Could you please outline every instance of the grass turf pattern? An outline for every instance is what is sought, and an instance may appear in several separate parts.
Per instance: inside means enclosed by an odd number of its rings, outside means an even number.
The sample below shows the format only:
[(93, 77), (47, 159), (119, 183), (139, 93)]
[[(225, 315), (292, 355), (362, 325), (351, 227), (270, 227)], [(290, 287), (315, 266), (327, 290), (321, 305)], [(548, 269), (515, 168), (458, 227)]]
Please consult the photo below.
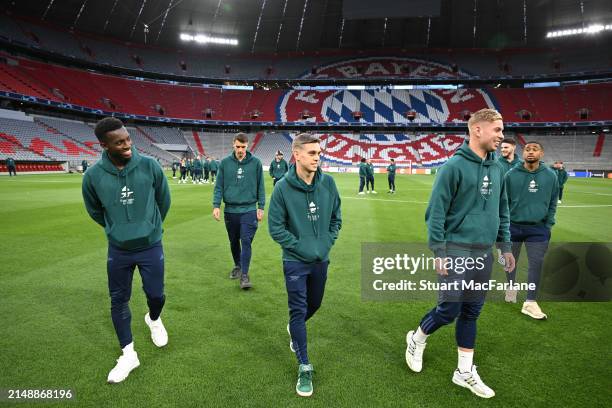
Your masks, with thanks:
[[(247, 292), (239, 291), (238, 282), (228, 278), (232, 263), (224, 224), (211, 218), (212, 185), (180, 185), (170, 178), (172, 205), (165, 223), (166, 305), (162, 316), (169, 333), (169, 346), (159, 350), (152, 344), (143, 317), (147, 310), (139, 275), (135, 273), (131, 304), (133, 333), (141, 364), (123, 384), (106, 385), (106, 377), (120, 351), (112, 326), (106, 275), (106, 239), (101, 228), (87, 216), (81, 199), (81, 175), (23, 175), (0, 178), (1, 260), (1, 285), (0, 388), (72, 388), (77, 401), (66, 406), (263, 406), (298, 406), (319, 407), (342, 406), (564, 406), (608, 406), (612, 400), (611, 303), (542, 303), (549, 320), (543, 323), (520, 315), (520, 304), (487, 303), (479, 320), (475, 362), (484, 381), (497, 392), (495, 399), (484, 401), (450, 382), (457, 359), (453, 326), (443, 328), (429, 338), (421, 374), (411, 372), (404, 361), (405, 335), (434, 304), (427, 302), (380, 303), (360, 300), (360, 242), (414, 242), (426, 240), (424, 214), (433, 181), (431, 176), (397, 176), (397, 195), (386, 194), (386, 176), (376, 176), (378, 195), (357, 196), (358, 176), (338, 173), (335, 177), (342, 199), (343, 228), (332, 252), (324, 305), (308, 324), (309, 352), (315, 371), (313, 397), (307, 400), (294, 395), (298, 364), (289, 349), (286, 328), (288, 313), (279, 246), (269, 237), (265, 218), (254, 239), (251, 272), (254, 288)], [(558, 209), (552, 241), (612, 241), (612, 180), (572, 179), (566, 185), (564, 201)], [(266, 183), (268, 200), (272, 186), (268, 177)], [(523, 270), (518, 274), (523, 281), (527, 273)]]

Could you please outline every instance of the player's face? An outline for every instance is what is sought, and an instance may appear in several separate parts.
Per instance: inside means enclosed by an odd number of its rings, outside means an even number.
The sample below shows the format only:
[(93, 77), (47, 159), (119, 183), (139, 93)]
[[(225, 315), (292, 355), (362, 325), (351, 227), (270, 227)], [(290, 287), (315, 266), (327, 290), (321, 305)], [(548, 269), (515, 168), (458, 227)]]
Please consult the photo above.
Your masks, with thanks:
[(298, 166), (303, 170), (309, 172), (316, 172), (319, 164), (321, 152), (320, 144), (315, 142), (302, 145), (298, 147), (294, 150), (294, 154), (295, 160)]
[(106, 150), (109, 156), (116, 160), (125, 162), (131, 159), (132, 154), (131, 150), (132, 142), (129, 133), (125, 127), (106, 133), (105, 141), (100, 143), (102, 147)]
[(477, 123), (475, 126), (475, 131), (480, 143), (481, 148), (488, 152), (496, 151), (504, 137), (503, 133), (504, 127), (502, 119), (491, 122), (485, 121)]
[(235, 155), (238, 160), (242, 160), (246, 155), (247, 147), (248, 147), (248, 143), (244, 143), (237, 140), (233, 142), (233, 147), (234, 153)]
[(544, 154), (544, 152), (538, 144), (532, 143), (526, 145), (523, 150), (523, 159), (528, 163), (532, 164), (540, 161)]
[(501, 153), (502, 157), (506, 158), (506, 159), (513, 155), (515, 151), (515, 146), (510, 143), (502, 143), (501, 146)]

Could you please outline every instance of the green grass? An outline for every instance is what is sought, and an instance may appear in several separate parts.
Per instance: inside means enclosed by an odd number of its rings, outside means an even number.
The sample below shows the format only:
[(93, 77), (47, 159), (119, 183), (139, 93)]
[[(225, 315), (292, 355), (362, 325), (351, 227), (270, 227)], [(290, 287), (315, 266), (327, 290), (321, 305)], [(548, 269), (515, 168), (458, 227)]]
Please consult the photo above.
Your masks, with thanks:
[[(262, 224), (255, 238), (251, 268), (254, 290), (242, 293), (228, 275), (232, 264), (224, 225), (211, 217), (211, 186), (178, 185), (171, 180), (172, 206), (165, 224), (166, 282), (167, 304), (163, 315), (170, 337), (169, 345), (160, 351), (152, 345), (143, 318), (147, 308), (139, 277), (135, 279), (131, 304), (135, 344), (142, 364), (124, 383), (111, 386), (104, 383), (120, 352), (111, 323), (106, 276), (106, 240), (102, 230), (87, 215), (82, 204), (79, 175), (21, 175), (15, 178), (0, 177), (1, 285), (0, 388), (70, 388), (76, 391), (77, 403), (68, 406), (264, 406), (390, 406), (609, 406), (612, 400), (611, 303), (547, 303), (542, 306), (551, 318), (546, 322), (531, 321), (519, 313), (520, 305), (487, 303), (479, 323), (479, 334), (475, 361), (483, 378), (497, 392), (495, 399), (484, 401), (450, 382), (456, 362), (453, 327), (442, 328), (429, 340), (423, 373), (411, 373), (404, 362), (405, 332), (414, 327), (432, 304), (428, 302), (380, 303), (360, 300), (360, 242), (422, 242), (426, 237), (424, 214), (433, 176), (398, 176), (396, 196), (384, 194), (384, 177), (377, 176), (379, 195), (356, 198), (357, 177), (350, 175), (335, 175), (343, 199), (343, 228), (332, 254), (324, 305), (309, 325), (309, 353), (315, 368), (315, 395), (310, 399), (301, 399), (294, 394), (297, 364), (289, 349), (285, 328), (288, 316), (279, 247), (269, 237), (266, 224)], [(553, 241), (612, 241), (612, 180), (569, 180), (553, 233)]]

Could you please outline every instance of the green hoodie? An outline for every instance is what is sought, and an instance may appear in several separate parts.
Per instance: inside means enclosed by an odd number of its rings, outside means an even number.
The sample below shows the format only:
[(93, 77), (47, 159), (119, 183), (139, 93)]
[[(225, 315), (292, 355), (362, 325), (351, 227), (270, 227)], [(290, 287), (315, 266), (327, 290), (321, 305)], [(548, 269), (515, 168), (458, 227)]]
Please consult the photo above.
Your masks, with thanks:
[(6, 159), (6, 166), (9, 167), (13, 167), (15, 166), (15, 162), (13, 158), (10, 157)]
[(269, 172), (271, 177), (278, 179), (282, 178), (287, 172), (289, 167), (286, 161), (283, 159), (277, 162), (276, 159), (273, 159), (270, 165)]
[(218, 162), (215, 160), (211, 160), (210, 163), (210, 171), (217, 171), (219, 166)]
[(522, 163), (521, 162), (515, 153), (514, 158), (510, 163), (507, 159), (500, 155), (497, 159), (497, 160), (502, 166), (504, 170), (504, 174), (508, 172), (511, 168), (515, 167), (518, 163)]
[(528, 171), (521, 163), (506, 174), (505, 179), (511, 222), (520, 225), (544, 225), (550, 229), (555, 223), (555, 216), (558, 198), (559, 186), (556, 174), (541, 161), (539, 167), (533, 172)]
[(109, 243), (124, 250), (138, 250), (146, 248), (162, 239), (162, 223), (166, 216), (170, 207), (171, 198), (167, 181), (162, 169), (155, 159), (139, 155), (134, 147), (132, 149), (132, 156), (124, 169), (120, 170), (111, 162), (106, 152), (102, 154), (101, 160), (87, 170), (83, 178), (82, 191), (86, 209), (93, 220), (104, 227)]
[(374, 175), (374, 168), (373, 164), (369, 163), (367, 163), (366, 166), (366, 173), (368, 177), (373, 177)]
[(568, 174), (566, 170), (563, 168), (552, 168), (552, 169), (555, 173), (558, 179), (559, 187), (563, 187), (566, 182), (568, 178)]
[(362, 161), (359, 165), (359, 177), (366, 177), (368, 172), (367, 167), (367, 163), (363, 162)]
[(203, 165), (201, 160), (197, 159), (194, 159), (192, 165), (193, 163), (193, 170), (198, 171), (203, 169)]
[(389, 176), (395, 176), (396, 170), (396, 165), (394, 162), (387, 167), (387, 171)]
[(428, 227), (429, 245), (437, 257), (444, 257), (449, 249), (472, 247), (480, 249), (489, 249), (496, 241), (502, 244), (503, 252), (510, 252), (509, 216), (508, 203), (505, 190), (503, 168), (496, 162), (494, 153), (489, 153), (484, 160), (474, 153), (465, 142), (457, 151), (437, 172), (425, 218)]
[(222, 199), (225, 204), (224, 211), (230, 213), (243, 213), (255, 210), (257, 205), (258, 208), (263, 210), (265, 206), (265, 188), (264, 183), (263, 168), (260, 160), (247, 151), (246, 156), (242, 161), (238, 161), (233, 152), (221, 161), (218, 172), (213, 197), (213, 208), (220, 208)]
[(268, 226), (271, 237), (283, 248), (283, 260), (310, 263), (327, 261), (332, 246), (337, 238), (342, 223), (340, 206), (341, 200), (333, 178), (323, 173), (319, 167), (316, 172), (312, 184), (308, 185), (297, 176), (295, 165), (291, 165), (286, 175), (276, 184), (271, 197), (268, 219)]

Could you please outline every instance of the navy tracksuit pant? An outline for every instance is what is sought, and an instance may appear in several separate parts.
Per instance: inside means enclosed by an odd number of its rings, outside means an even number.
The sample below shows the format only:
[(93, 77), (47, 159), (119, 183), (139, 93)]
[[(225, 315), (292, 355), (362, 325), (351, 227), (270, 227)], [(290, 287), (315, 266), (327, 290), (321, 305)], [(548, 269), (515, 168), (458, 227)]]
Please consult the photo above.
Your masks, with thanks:
[(257, 219), (256, 210), (243, 213), (224, 213), (224, 218), (230, 244), (234, 265), (240, 267), (241, 271), (243, 275), (248, 275), (252, 251), (251, 250), (251, 245), (258, 227), (258, 223)]
[(389, 189), (391, 191), (395, 191), (395, 175), (388, 175), (388, 179)]
[[(437, 305), (423, 317), (419, 325), (425, 334), (431, 334), (441, 327), (449, 324), (456, 320), (455, 329), (455, 336), (458, 347), (473, 349), (475, 345), (477, 326), (476, 322), (484, 305), (486, 293), (482, 292), (463, 290), (457, 290), (439, 291)], [(469, 256), (473, 258), (484, 256), (484, 267), (480, 271), (476, 268), (467, 269), (461, 274), (448, 269), (448, 276), (438, 276), (438, 281), (442, 283), (459, 282), (463, 280), (473, 280), (477, 282), (487, 282), (491, 275), (493, 258), (490, 253), (474, 253)], [(455, 259), (459, 257), (449, 255), (448, 257)]]
[(307, 349), (307, 340), (306, 321), (311, 318), (320, 307), (322, 302), (327, 276), (327, 272), (329, 261), (309, 264), (296, 261), (284, 261), (283, 265), (286, 287), (288, 295), (289, 317), (289, 327), (293, 346), (296, 351), (296, 356), (299, 364), (309, 364)]
[(128, 251), (109, 245), (107, 264), (108, 284), (111, 301), (111, 316), (121, 349), (132, 342), (131, 321), (131, 314), (129, 305), (131, 294), (134, 269), (137, 265), (143, 284), (143, 289), (146, 295), (150, 318), (155, 321), (160, 315), (165, 302), (164, 287), (164, 255), (161, 240), (147, 249), (136, 251)]
[[(512, 251), (518, 267), (518, 261), (523, 243), (525, 244), (528, 260), (528, 283), (535, 284), (536, 290), (528, 290), (527, 295), (527, 300), (536, 300), (537, 290), (541, 276), (543, 262), (549, 243), (551, 232), (546, 226), (535, 226), (521, 225), (510, 223), (510, 230), (512, 245)], [(515, 269), (508, 274), (508, 282), (516, 282), (516, 266)]]
[(362, 192), (364, 188), (365, 184), (365, 179), (367, 178), (363, 177), (360, 177), (359, 193), (360, 192)]

